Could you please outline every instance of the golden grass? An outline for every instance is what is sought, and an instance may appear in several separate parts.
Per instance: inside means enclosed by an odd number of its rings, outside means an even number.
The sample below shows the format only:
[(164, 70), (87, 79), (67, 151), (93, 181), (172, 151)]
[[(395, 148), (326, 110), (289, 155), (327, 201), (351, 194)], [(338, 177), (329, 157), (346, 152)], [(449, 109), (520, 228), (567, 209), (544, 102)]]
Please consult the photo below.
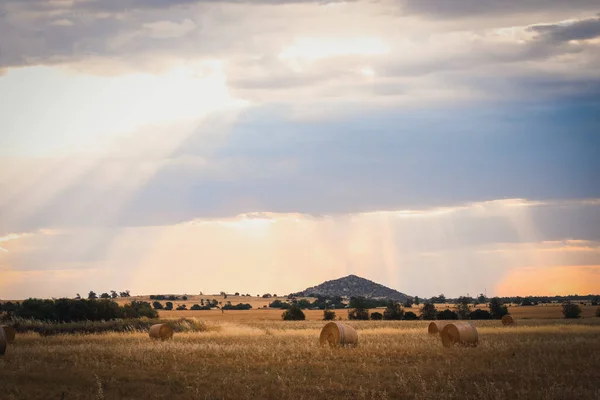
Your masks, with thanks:
[(0, 361), (0, 399), (158, 399), (170, 397), (180, 399), (309, 399), (330, 398), (387, 399), (439, 399), (440, 395), (449, 399), (599, 399), (598, 370), (600, 363), (600, 318), (575, 321), (555, 320), (527, 320), (517, 326), (504, 327), (499, 321), (475, 321), (481, 337), (478, 348), (443, 348), (438, 335), (427, 335), (427, 321), (349, 321), (359, 334), (359, 347), (346, 349), (333, 349), (319, 346), (319, 333), (325, 323), (321, 321), (236, 321), (218, 320), (206, 322), (212, 328), (203, 333), (176, 333), (172, 341), (154, 342), (144, 333), (112, 333), (96, 335), (71, 335), (44, 337), (34, 334), (22, 334)]

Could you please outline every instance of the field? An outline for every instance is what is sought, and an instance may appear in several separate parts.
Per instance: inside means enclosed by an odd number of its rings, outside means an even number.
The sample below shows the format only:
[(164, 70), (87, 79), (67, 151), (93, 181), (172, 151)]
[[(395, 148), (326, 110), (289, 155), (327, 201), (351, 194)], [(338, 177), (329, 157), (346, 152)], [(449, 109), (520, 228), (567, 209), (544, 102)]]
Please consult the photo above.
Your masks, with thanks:
[[(177, 333), (171, 342), (152, 342), (146, 333), (114, 333), (94, 335), (65, 335), (42, 337), (36, 334), (21, 334), (4, 357), (0, 357), (0, 399), (8, 399), (271, 399), (360, 398), (369, 399), (600, 399), (600, 318), (588, 318), (575, 321), (541, 319), (521, 320), (517, 327), (502, 327), (498, 321), (475, 321), (481, 335), (478, 348), (444, 348), (438, 336), (426, 334), (426, 321), (375, 321), (348, 322), (358, 330), (360, 344), (355, 348), (323, 348), (317, 343), (322, 321), (287, 322), (270, 320), (207, 320), (207, 332)], [(272, 311), (249, 311), (245, 313), (263, 313)], [(233, 314), (210, 311), (216, 315)]]

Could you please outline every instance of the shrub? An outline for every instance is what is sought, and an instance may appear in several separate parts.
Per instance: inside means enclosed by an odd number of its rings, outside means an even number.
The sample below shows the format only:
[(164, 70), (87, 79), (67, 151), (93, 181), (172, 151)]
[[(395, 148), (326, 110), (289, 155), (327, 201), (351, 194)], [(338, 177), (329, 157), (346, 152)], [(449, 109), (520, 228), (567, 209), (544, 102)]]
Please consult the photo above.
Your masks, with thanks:
[(481, 309), (477, 309), (470, 313), (469, 318), (469, 319), (474, 320), (487, 320), (492, 319), (492, 316), (490, 312), (486, 310)]
[(414, 312), (410, 311), (404, 313), (404, 319), (407, 320), (417, 320), (418, 318), (418, 317)]
[(153, 318), (158, 318), (158, 312), (147, 302), (134, 300), (130, 303), (124, 306), (123, 315), (126, 318), (138, 318), (142, 317)]
[(348, 319), (351, 320), (368, 320), (369, 318), (369, 313), (367, 309), (359, 308), (361, 309), (349, 309), (348, 312)]
[(576, 304), (569, 301), (565, 302), (562, 307), (562, 313), (563, 311), (564, 318), (571, 319), (579, 318), (581, 313), (581, 308)]
[(426, 320), (435, 320), (437, 317), (437, 312), (434, 304), (430, 302), (425, 302), (421, 311), (421, 319)]
[(508, 310), (506, 306), (506, 305), (503, 304), (502, 300), (497, 297), (495, 297), (490, 300), (489, 306), (490, 310), (490, 313), (493, 319), (501, 319), (503, 316), (508, 314)]
[(182, 296), (182, 300), (186, 301), (187, 299), (188, 301), (188, 297), (189, 296), (186, 295)]
[(444, 310), (436, 313), (438, 314), (436, 315), (438, 320), (457, 320), (459, 315), (455, 312), (449, 309)]
[(323, 311), (323, 320), (327, 320), (325, 321), (331, 320), (335, 320), (336, 316), (336, 315), (335, 311), (326, 309), (326, 310)]
[(400, 303), (390, 300), (388, 303), (386, 308), (383, 314), (383, 319), (386, 320), (399, 320), (403, 319), (404, 313), (403, 307)]
[(282, 313), (282, 319), (285, 320), (305, 320), (305, 315), (298, 305), (296, 304), (292, 304), (290, 308)]
[(379, 312), (373, 312), (372, 314), (371, 312), (370, 319), (373, 320), (382, 320), (383, 318), (383, 314)]
[(184, 304), (179, 305), (176, 309), (178, 311), (187, 310), (187, 306)]
[(290, 308), (290, 304), (286, 302), (282, 302), (281, 300), (276, 300), (272, 302), (269, 305), (270, 308), (288, 309)]
[(160, 302), (156, 301), (155, 301), (151, 304), (153, 304), (153, 308), (157, 310), (160, 310), (164, 308), (162, 304)]
[(351, 320), (369, 320), (369, 314), (367, 306), (367, 302), (365, 298), (359, 296), (357, 297), (352, 297), (349, 304), (351, 308), (348, 311), (348, 318)]
[(167, 310), (172, 310), (173, 308), (173, 303), (169, 301), (168, 300), (165, 304), (165, 305), (164, 309)]
[(229, 301), (226, 305), (222, 306), (222, 309), (225, 310), (249, 310), (253, 307), (249, 304), (240, 303), (236, 305), (232, 305)]

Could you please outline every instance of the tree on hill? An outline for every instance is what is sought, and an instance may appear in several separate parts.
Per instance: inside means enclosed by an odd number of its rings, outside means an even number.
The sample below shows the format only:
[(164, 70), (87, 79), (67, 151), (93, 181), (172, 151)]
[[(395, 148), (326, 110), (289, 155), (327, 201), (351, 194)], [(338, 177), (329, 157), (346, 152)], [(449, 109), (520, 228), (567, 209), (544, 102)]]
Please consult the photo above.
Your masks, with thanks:
[(420, 305), (420, 300), (418, 296), (415, 296), (414, 300), (414, 304), (418, 306)]
[(94, 291), (90, 291), (88, 295), (88, 299), (90, 300), (97, 299), (97, 295)]
[(101, 299), (109, 299), (110, 297), (110, 295), (109, 294), (105, 292), (106, 293), (102, 293), (100, 296)]
[(111, 298), (115, 299), (116, 298), (118, 297), (118, 293), (116, 291), (112, 290), (110, 291), (111, 293)]

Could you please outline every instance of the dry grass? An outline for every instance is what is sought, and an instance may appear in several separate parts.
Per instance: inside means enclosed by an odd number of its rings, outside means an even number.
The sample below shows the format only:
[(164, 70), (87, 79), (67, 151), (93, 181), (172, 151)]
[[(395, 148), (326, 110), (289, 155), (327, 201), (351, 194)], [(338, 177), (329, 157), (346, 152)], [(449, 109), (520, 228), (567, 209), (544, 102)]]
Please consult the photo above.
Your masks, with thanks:
[(170, 397), (180, 399), (313, 399), (317, 398), (412, 399), (567, 399), (599, 399), (598, 370), (600, 366), (600, 319), (586, 319), (577, 321), (528, 320), (515, 327), (503, 327), (499, 321), (477, 321), (481, 344), (476, 348), (443, 348), (439, 337), (427, 334), (427, 321), (373, 321), (349, 322), (359, 333), (359, 347), (351, 349), (332, 349), (318, 346), (319, 333), (324, 323), (313, 321), (291, 322), (262, 320), (246, 321), (209, 321), (210, 330), (199, 333), (179, 333), (169, 342), (152, 342), (145, 333), (119, 333), (41, 337), (36, 334), (20, 335), (0, 363), (0, 399), (157, 399)]

